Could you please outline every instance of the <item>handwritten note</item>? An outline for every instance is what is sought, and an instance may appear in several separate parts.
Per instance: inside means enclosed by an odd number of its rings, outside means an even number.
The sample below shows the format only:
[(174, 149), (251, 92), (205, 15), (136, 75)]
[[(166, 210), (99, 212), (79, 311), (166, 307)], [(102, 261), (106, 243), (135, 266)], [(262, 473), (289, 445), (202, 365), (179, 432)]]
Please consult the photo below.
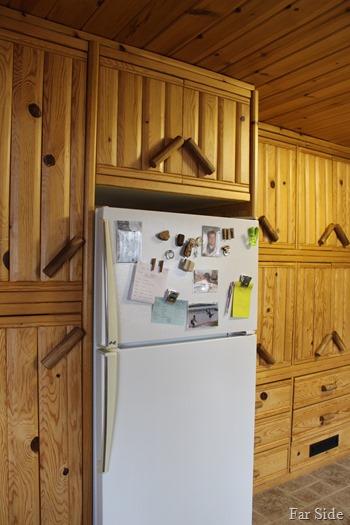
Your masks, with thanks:
[(164, 298), (156, 297), (153, 305), (152, 312), (151, 322), (155, 323), (175, 325), (181, 326), (185, 326), (187, 312), (188, 302), (183, 300), (178, 300), (174, 303), (170, 303), (164, 300)]
[(131, 290), (130, 298), (131, 300), (153, 304), (156, 296), (163, 296), (167, 287), (166, 285), (168, 274), (168, 269), (164, 267), (162, 272), (155, 270), (151, 271), (149, 264), (140, 261), (136, 263), (135, 268)]
[(235, 318), (249, 318), (250, 314), (251, 294), (253, 286), (253, 283), (249, 283), (248, 287), (241, 285), (241, 282), (234, 282), (234, 288), (232, 306), (232, 311), (231, 316)]

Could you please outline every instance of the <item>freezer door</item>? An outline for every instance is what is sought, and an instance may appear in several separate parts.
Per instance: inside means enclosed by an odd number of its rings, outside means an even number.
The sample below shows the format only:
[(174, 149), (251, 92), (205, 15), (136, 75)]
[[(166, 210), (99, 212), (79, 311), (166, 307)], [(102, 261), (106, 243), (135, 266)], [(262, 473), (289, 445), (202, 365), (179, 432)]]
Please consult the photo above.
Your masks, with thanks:
[(253, 445), (256, 337), (247, 336), (123, 350), (119, 352), (119, 385), (117, 413), (109, 472), (97, 475), (95, 498), (95, 525), (251, 525), (252, 512)]
[[(209, 337), (221, 334), (256, 331), (258, 275), (257, 267), (258, 247), (248, 245), (248, 230), (258, 226), (257, 220), (233, 219), (214, 217), (111, 208), (98, 209), (96, 235), (95, 309), (97, 320), (96, 328), (97, 344), (107, 345), (107, 335), (103, 333), (106, 315), (105, 309), (106, 299), (105, 295), (104, 260), (105, 246), (103, 221), (109, 221), (114, 252), (122, 251), (127, 246), (136, 252), (137, 240), (120, 228), (127, 228), (128, 224), (138, 225), (143, 234), (134, 237), (141, 240), (139, 262), (118, 262), (118, 257), (128, 259), (128, 254), (122, 253), (114, 258), (115, 286), (118, 313), (115, 319), (118, 329), (120, 345), (129, 344), (136, 345), (142, 342), (166, 341), (196, 337)], [(178, 235), (182, 234), (186, 240), (202, 238), (204, 244), (212, 228), (217, 230), (217, 250), (213, 256), (204, 255), (204, 247), (194, 246), (190, 257), (184, 257), (184, 247), (177, 246)], [(231, 282), (238, 282), (242, 274), (251, 277), (252, 289), (234, 289), (232, 296), (236, 302), (246, 301), (249, 294), (249, 315), (232, 315), (231, 300), (228, 312), (226, 308)], [(150, 298), (152, 285), (155, 289), (155, 297), (163, 299), (167, 290), (174, 290), (179, 294), (175, 303), (171, 304), (158, 301), (155, 306)], [(169, 230), (169, 240), (162, 240), (156, 235), (163, 229)], [(224, 240), (223, 231), (234, 231), (234, 238)], [(194, 312), (196, 321), (191, 324), (192, 314), (189, 305), (199, 305)], [(190, 271), (184, 271), (183, 260), (191, 261)], [(223, 249), (227, 245), (229, 252), (225, 257)], [(150, 272), (152, 259), (155, 268)]]

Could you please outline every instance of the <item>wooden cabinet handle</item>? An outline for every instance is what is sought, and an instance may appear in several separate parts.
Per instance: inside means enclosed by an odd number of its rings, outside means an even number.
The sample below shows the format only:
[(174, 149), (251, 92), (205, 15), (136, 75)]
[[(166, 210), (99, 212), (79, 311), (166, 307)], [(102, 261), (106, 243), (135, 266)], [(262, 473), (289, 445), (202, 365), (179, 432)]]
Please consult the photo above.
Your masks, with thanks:
[(344, 247), (348, 246), (350, 243), (350, 242), (345, 233), (342, 227), (338, 224), (337, 223), (334, 227), (334, 230), (337, 236), (337, 237)]
[(337, 384), (331, 384), (329, 385), (322, 385), (321, 387), (321, 391), (324, 392), (328, 392), (333, 391), (337, 389)]
[(85, 242), (83, 238), (79, 236), (74, 236), (64, 247), (61, 251), (56, 254), (56, 255), (43, 270), (43, 271), (47, 276), (52, 277), (59, 270), (61, 266), (73, 256), (80, 248)]
[(167, 159), (171, 154), (177, 150), (183, 145), (185, 141), (183, 137), (181, 136), (177, 136), (165, 147), (156, 155), (151, 159), (150, 159), (149, 163), (151, 167), (155, 168), (161, 163)]
[(326, 241), (332, 232), (335, 228), (335, 224), (334, 223), (330, 223), (327, 227), (326, 229), (321, 236), (318, 242), (319, 245), (323, 245)]
[(332, 333), (329, 333), (323, 338), (320, 344), (316, 350), (314, 355), (317, 357), (320, 357), (323, 353), (325, 349), (329, 343), (332, 339), (333, 338)]
[(184, 143), (184, 146), (191, 154), (197, 161), (201, 166), (205, 174), (211, 174), (215, 172), (215, 167), (192, 138), (187, 138)]
[(267, 364), (272, 365), (276, 363), (276, 361), (275, 359), (262, 344), (258, 343), (257, 346), (257, 352), (260, 358), (261, 357)]
[(280, 239), (277, 233), (270, 223), (265, 215), (264, 215), (260, 217), (259, 218), (259, 224), (261, 227), (264, 233), (268, 238), (271, 242), (276, 242)]
[(327, 414), (321, 415), (319, 419), (320, 423), (321, 426), (328, 423), (332, 420), (334, 419), (335, 415), (330, 413), (331, 414)]
[(255, 436), (254, 439), (254, 444), (255, 446), (261, 444), (262, 440), (263, 439), (259, 436)]
[(84, 337), (85, 333), (82, 329), (78, 327), (74, 327), (64, 338), (58, 345), (56, 345), (46, 357), (42, 359), (41, 363), (48, 369), (52, 369), (60, 360), (63, 357)]
[(263, 402), (258, 400), (258, 401), (255, 402), (255, 409), (258, 409), (263, 407)]
[(254, 469), (253, 474), (253, 479), (255, 480), (260, 476), (260, 472), (259, 471)]
[(340, 352), (345, 352), (346, 350), (346, 346), (345, 344), (337, 332), (338, 331), (334, 331), (333, 330), (332, 335), (333, 340), (339, 351)]

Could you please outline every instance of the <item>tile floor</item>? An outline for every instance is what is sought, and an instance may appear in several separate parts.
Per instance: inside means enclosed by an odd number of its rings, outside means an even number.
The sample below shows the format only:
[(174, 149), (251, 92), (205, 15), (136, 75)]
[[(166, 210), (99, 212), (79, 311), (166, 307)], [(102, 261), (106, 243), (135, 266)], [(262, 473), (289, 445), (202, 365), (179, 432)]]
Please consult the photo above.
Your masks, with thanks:
[[(350, 525), (350, 455), (321, 469), (287, 482), (279, 486), (255, 495), (253, 501), (253, 525), (290, 525), (303, 523), (309, 525)], [(294, 515), (291, 509), (295, 509)]]

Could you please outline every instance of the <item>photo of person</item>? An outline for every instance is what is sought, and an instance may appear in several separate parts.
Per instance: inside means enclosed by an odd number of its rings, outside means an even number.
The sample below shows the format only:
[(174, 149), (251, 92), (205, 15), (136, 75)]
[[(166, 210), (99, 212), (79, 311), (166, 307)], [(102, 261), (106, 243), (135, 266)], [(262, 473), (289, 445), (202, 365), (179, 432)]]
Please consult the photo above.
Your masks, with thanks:
[(204, 256), (219, 257), (219, 240), (220, 228), (216, 227), (207, 226), (203, 226), (203, 240), (202, 255)]
[(192, 273), (194, 273), (194, 284), (193, 291), (196, 293), (200, 293), (217, 292), (218, 288), (218, 270), (196, 270)]

